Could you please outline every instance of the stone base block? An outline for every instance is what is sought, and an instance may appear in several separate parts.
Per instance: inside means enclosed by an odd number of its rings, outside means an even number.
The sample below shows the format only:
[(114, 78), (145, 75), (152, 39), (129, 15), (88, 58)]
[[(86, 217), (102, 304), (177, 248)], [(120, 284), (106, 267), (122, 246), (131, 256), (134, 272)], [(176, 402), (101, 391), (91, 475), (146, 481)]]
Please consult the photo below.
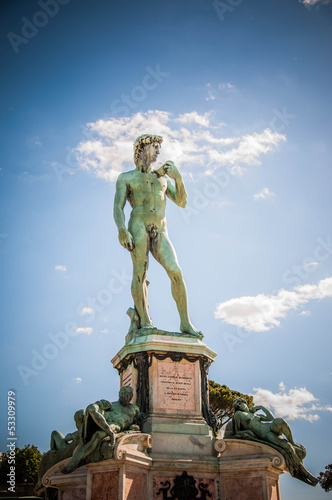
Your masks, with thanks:
[(284, 458), (276, 451), (268, 446), (247, 441), (235, 440), (217, 440), (215, 444), (215, 456), (203, 454), (192, 458), (187, 454), (178, 454), (171, 457), (169, 454), (152, 457), (134, 452), (125, 453), (117, 458), (87, 465), (78, 469), (73, 474), (65, 475), (60, 473), (61, 464), (56, 471), (53, 467), (43, 482), (59, 489), (59, 500), (191, 500), (280, 500), (279, 477), (285, 470)]

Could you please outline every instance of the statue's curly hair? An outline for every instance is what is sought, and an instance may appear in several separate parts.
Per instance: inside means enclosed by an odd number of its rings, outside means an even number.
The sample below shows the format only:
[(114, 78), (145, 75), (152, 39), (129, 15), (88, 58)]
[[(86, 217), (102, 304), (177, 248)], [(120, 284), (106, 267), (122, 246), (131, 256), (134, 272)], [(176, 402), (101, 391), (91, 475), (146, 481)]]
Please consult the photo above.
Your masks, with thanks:
[(160, 144), (162, 143), (163, 139), (161, 136), (148, 134), (143, 134), (136, 139), (134, 145), (134, 162), (136, 166), (138, 165), (138, 161), (140, 153), (143, 150), (144, 146), (152, 143), (156, 142)]

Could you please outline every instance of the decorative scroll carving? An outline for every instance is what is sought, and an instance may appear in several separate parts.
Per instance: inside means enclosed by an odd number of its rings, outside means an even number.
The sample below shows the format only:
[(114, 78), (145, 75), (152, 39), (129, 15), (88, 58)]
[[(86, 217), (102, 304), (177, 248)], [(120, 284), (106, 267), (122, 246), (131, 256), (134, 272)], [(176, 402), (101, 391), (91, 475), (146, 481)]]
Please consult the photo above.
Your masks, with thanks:
[(152, 440), (151, 435), (147, 434), (137, 433), (132, 433), (130, 434), (124, 434), (121, 438), (117, 440), (114, 449), (114, 459), (118, 460), (122, 460), (130, 449), (130, 445), (135, 445), (138, 451), (145, 453), (147, 449), (152, 447)]
[(224, 452), (226, 448), (226, 444), (225, 440), (221, 439), (219, 439), (215, 441), (214, 447), (217, 452), (220, 453)]

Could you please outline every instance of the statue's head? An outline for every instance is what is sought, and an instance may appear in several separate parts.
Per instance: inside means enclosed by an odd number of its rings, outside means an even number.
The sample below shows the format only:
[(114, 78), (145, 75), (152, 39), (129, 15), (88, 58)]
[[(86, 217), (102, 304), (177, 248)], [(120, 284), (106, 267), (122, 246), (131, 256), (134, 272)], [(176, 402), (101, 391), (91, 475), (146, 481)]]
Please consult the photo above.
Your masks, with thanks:
[(137, 138), (134, 144), (134, 162), (137, 168), (139, 168), (140, 161), (144, 156), (148, 157), (146, 159), (151, 163), (155, 161), (161, 144), (163, 140), (161, 136), (148, 134), (143, 134)]
[(248, 406), (247, 402), (244, 398), (238, 397), (239, 398), (235, 398), (233, 402), (234, 410), (234, 412), (238, 410), (243, 410), (241, 411), (248, 410)]
[(81, 410), (76, 411), (74, 415), (74, 419), (77, 429), (79, 429), (83, 424), (84, 417), (85, 415), (85, 410), (83, 409), (79, 409)]
[(131, 400), (133, 397), (133, 391), (132, 387), (128, 386), (125, 386), (121, 388), (119, 392), (119, 401), (123, 406), (127, 406), (129, 405)]

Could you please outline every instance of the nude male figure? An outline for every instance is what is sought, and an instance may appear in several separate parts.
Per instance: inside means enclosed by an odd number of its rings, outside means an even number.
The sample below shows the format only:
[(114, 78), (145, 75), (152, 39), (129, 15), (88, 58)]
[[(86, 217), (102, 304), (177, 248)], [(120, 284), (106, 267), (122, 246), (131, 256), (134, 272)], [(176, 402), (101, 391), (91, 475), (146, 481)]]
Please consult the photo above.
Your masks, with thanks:
[(91, 404), (86, 408), (83, 426), (83, 432), (82, 441), (77, 447), (70, 462), (63, 467), (62, 472), (68, 474), (80, 466), (86, 457), (92, 454), (102, 440), (108, 436), (110, 439), (110, 444), (113, 445), (115, 440), (115, 434), (119, 433), (125, 430), (132, 430), (139, 431), (139, 426), (135, 423), (139, 415), (139, 407), (130, 403), (133, 396), (133, 391), (132, 387), (126, 386), (120, 389), (119, 394), (119, 400), (113, 403), (103, 399)]
[[(148, 311), (147, 290), (147, 274), (150, 251), (153, 256), (165, 269), (171, 281), (171, 288), (173, 297), (176, 303), (180, 318), (180, 331), (202, 338), (202, 333), (196, 330), (189, 319), (187, 293), (185, 285), (174, 248), (168, 236), (165, 210), (167, 197), (181, 207), (185, 207), (187, 202), (187, 195), (181, 174), (172, 161), (168, 161), (157, 171), (153, 171), (151, 165), (157, 160), (162, 140), (161, 136), (145, 134), (137, 138), (134, 144), (134, 161), (137, 169), (120, 174), (117, 181), (114, 205), (114, 219), (119, 231), (119, 240), (122, 246), (131, 252), (133, 266), (132, 295), (134, 300), (135, 308), (140, 320), (140, 328), (154, 328), (153, 324)], [(125, 223), (124, 207), (127, 200), (132, 208), (127, 230)], [(174, 185), (170, 179), (176, 181)]]

